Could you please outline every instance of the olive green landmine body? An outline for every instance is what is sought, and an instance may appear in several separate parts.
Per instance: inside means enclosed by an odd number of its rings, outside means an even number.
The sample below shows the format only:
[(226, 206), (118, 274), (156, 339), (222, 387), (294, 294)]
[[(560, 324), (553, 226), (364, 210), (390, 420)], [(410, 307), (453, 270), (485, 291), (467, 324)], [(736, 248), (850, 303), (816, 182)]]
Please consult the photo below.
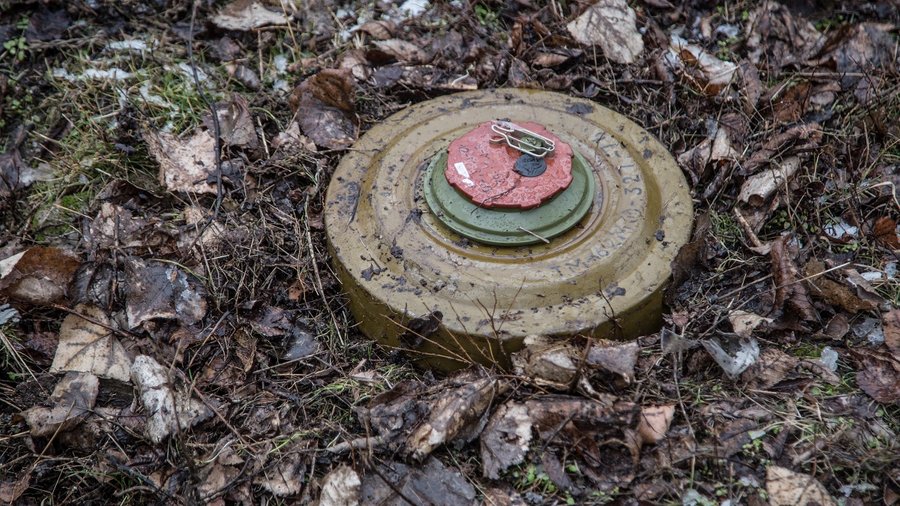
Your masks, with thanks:
[[(671, 274), (670, 263), (689, 237), (693, 208), (687, 184), (670, 154), (652, 135), (624, 117), (589, 101), (544, 91), (501, 89), (463, 93), (434, 99), (404, 109), (368, 131), (340, 163), (328, 188), (325, 218), (329, 246), (336, 272), (348, 297), (350, 309), (363, 333), (390, 347), (412, 351), (421, 365), (448, 370), (473, 362), (509, 366), (509, 354), (520, 349), (526, 335), (541, 335), (564, 338), (577, 334), (625, 340), (656, 331), (661, 323), (662, 291)], [(546, 243), (513, 247), (482, 245), (456, 234), (432, 213), (422, 194), (429, 161), (446, 150), (449, 143), (483, 122), (499, 118), (538, 122), (566, 142), (591, 165), (596, 190), (590, 210), (577, 225)], [(439, 325), (427, 317), (436, 312), (443, 314)]]

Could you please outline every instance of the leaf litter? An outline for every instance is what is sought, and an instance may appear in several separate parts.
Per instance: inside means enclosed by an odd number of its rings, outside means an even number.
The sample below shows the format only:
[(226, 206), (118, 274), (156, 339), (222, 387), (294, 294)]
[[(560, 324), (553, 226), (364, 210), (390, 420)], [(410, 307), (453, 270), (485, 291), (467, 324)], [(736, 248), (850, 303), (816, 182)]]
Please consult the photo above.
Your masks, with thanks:
[[(85, 42), (135, 19), (130, 11), (113, 18), (72, 5), (40, 15), (24, 5), (22, 19), (0, 15), (0, 35), (23, 32), (28, 45), (12, 79), (0, 77), (7, 148), (0, 161), (0, 259), (45, 246), (71, 258), (25, 254), (0, 279), (0, 295), (19, 315), (0, 322), (3, 351), (17, 365), (0, 380), (0, 419), (16, 418), (0, 438), (5, 459), (0, 499), (101, 501), (247, 503), (276, 500), (306, 503), (530, 503), (616, 502), (751, 503), (765, 493), (771, 503), (887, 503), (900, 479), (891, 469), (897, 452), (896, 195), (896, 10), (884, 2), (848, 7), (837, 17), (789, 3), (673, 6), (662, 0), (589, 2), (578, 6), (480, 3), (460, 9), (416, 0), (383, 9), (318, 0), (303, 6), (244, 0), (220, 6), (199, 4), (192, 32), (195, 65), (210, 103), (181, 81), (192, 69), (184, 57), (191, 12), (146, 9), (137, 33), (172, 75), (158, 76), (141, 53)], [(639, 121), (675, 153), (690, 182), (699, 214), (692, 242), (678, 255), (662, 331), (625, 344), (580, 335), (570, 340), (531, 337), (509, 371), (476, 369), (437, 378), (359, 337), (350, 324), (320, 231), (324, 188), (338, 156), (367, 128), (406, 106), (448, 92), (503, 86), (541, 87), (591, 99)], [(224, 161), (216, 167), (213, 117), (204, 113), (215, 109)], [(26, 91), (42, 106), (27, 106)]]

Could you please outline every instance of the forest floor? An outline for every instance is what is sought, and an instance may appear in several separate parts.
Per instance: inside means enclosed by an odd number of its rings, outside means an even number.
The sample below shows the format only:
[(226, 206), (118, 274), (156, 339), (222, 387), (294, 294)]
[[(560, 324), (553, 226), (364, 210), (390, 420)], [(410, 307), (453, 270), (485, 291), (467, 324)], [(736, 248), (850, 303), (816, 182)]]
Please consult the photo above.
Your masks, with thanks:
[[(899, 504), (900, 500), (900, 281), (897, 275), (900, 166), (900, 13), (897, 2), (731, 1), (605, 0), (591, 2), (250, 0), (236, 2), (0, 0), (0, 341), (0, 503), (321, 504)], [(629, 343), (597, 343), (583, 337), (530, 351), (531, 370), (505, 371), (475, 367), (447, 376), (415, 368), (406, 356), (375, 344), (356, 330), (327, 251), (322, 216), (325, 190), (339, 159), (367, 129), (411, 104), (458, 91), (503, 87), (542, 88), (592, 100), (637, 121), (671, 150), (691, 187), (696, 216), (692, 240), (677, 255), (661, 331)], [(550, 382), (539, 365), (562, 357), (576, 361)], [(599, 363), (578, 364), (591, 348)]]

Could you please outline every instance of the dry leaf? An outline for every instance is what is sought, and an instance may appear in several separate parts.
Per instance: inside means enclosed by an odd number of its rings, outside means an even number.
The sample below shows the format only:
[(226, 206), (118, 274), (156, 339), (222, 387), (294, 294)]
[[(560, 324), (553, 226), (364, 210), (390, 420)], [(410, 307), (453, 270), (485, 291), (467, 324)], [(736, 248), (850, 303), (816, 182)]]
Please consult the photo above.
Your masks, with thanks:
[(357, 132), (355, 111), (355, 93), (353, 80), (348, 70), (324, 70), (302, 82), (293, 92), (290, 100), (292, 108), (296, 111), (299, 124), (303, 132), (317, 145), (332, 149), (341, 149), (349, 147), (356, 139)]
[(789, 355), (778, 349), (769, 347), (763, 350), (760, 354), (757, 361), (742, 373), (741, 378), (749, 387), (763, 390), (771, 388), (786, 379), (789, 374), (793, 373), (799, 363), (799, 359)]
[(796, 173), (800, 166), (800, 161), (799, 157), (793, 156), (785, 159), (776, 166), (758, 173), (746, 180), (742, 186), (738, 199), (756, 207), (763, 205), (770, 198), (773, 193), (780, 188), (787, 191), (787, 185)]
[(741, 174), (752, 174), (760, 167), (770, 163), (779, 157), (789, 156), (793, 150), (789, 149), (792, 145), (795, 150), (807, 150), (818, 146), (823, 134), (820, 124), (812, 122), (798, 125), (792, 127), (766, 141), (762, 148), (753, 153), (747, 161), (742, 164)]
[(158, 444), (174, 432), (186, 429), (210, 417), (213, 413), (205, 404), (193, 398), (188, 391), (174, 391), (168, 375), (168, 370), (149, 356), (139, 355), (135, 359), (130, 372), (134, 383), (140, 393), (141, 404), (148, 414), (146, 434), (151, 441)]
[(49, 407), (37, 406), (30, 408), (22, 413), (30, 428), (31, 436), (36, 437), (50, 437), (57, 433), (69, 431), (78, 425), (88, 416), (95, 405), (99, 389), (99, 382), (97, 376), (89, 373), (79, 372), (68, 372), (56, 385), (48, 400)]
[(893, 309), (882, 315), (882, 324), (884, 332), (884, 343), (897, 359), (900, 360), (900, 309)]
[(640, 350), (640, 346), (634, 341), (624, 343), (602, 340), (598, 340), (597, 344), (591, 347), (588, 353), (586, 362), (589, 367), (594, 368), (598, 368), (619, 375), (624, 379), (627, 384), (634, 380), (634, 370)]
[(879, 402), (889, 404), (900, 402), (900, 360), (892, 353), (866, 348), (850, 349), (851, 354), (856, 358), (859, 368), (856, 378), (858, 386), (869, 396)]
[[(249, 149), (255, 149), (258, 145), (258, 139), (252, 116), (247, 101), (239, 95), (234, 94), (231, 101), (217, 105), (216, 110), (218, 117), (221, 138), (224, 144), (228, 146), (245, 147)], [(209, 133), (214, 131), (214, 126), (210, 115), (206, 115), (203, 121)]]
[(431, 453), (437, 446), (458, 439), (466, 441), (474, 438), (486, 419), (485, 414), (496, 396), (506, 389), (506, 385), (482, 368), (472, 369), (450, 378), (453, 388), (444, 387), (442, 395), (433, 403), (427, 420), (410, 435), (406, 446), (412, 449), (412, 456), (419, 461)]
[(372, 73), (371, 65), (367, 58), (365, 50), (361, 49), (353, 49), (343, 53), (339, 58), (337, 66), (338, 69), (349, 71), (353, 77), (358, 82), (366, 82), (371, 77)]
[(316, 145), (307, 137), (301, 133), (299, 125), (295, 122), (291, 122), (291, 124), (282, 132), (277, 135), (272, 141), (272, 147), (276, 149), (290, 147), (307, 151), (311, 153), (317, 153)]
[(399, 462), (387, 461), (378, 465), (378, 472), (369, 472), (364, 475), (360, 491), (360, 504), (369, 505), (407, 505), (408, 501), (400, 499), (400, 494), (404, 497), (415, 498), (418, 504), (427, 505), (456, 506), (467, 506), (478, 504), (476, 490), (458, 469), (446, 467), (440, 460), (430, 457), (420, 466), (409, 466)]
[(824, 38), (816, 29), (813, 24), (802, 16), (795, 17), (789, 8), (779, 2), (766, 2), (750, 13), (747, 26), (749, 57), (754, 64), (761, 63), (773, 73), (788, 65), (803, 62), (814, 54), (822, 45)]
[(817, 320), (817, 314), (809, 299), (807, 290), (804, 284), (799, 281), (797, 268), (789, 252), (787, 244), (789, 240), (788, 236), (783, 236), (771, 242), (772, 247), (770, 253), (774, 281), (776, 286), (774, 304), (776, 308), (782, 308), (787, 313), (795, 313), (801, 320), (808, 321)]
[(568, 62), (572, 59), (572, 56), (564, 54), (545, 52), (539, 52), (532, 60), (532, 64), (539, 67), (553, 67), (561, 65)]
[(19, 476), (14, 476), (12, 481), (5, 481), (0, 482), (0, 503), (4, 503), (13, 504), (28, 489), (32, 473), (30, 468), (27, 472), (20, 473)]
[[(98, 376), (128, 382), (130, 378), (131, 361), (126, 351), (109, 329), (113, 324), (102, 309), (86, 304), (80, 304), (64, 319), (59, 332), (59, 342), (53, 362), (50, 369), (51, 372), (72, 371), (91, 373)], [(83, 315), (93, 321), (82, 318), (79, 314)]]
[(799, 121), (805, 114), (810, 103), (812, 86), (808, 80), (790, 84), (779, 83), (772, 87), (766, 94), (761, 97), (763, 108), (772, 113), (774, 120), (779, 123), (789, 123)]
[(410, 64), (414, 65), (427, 63), (430, 59), (425, 51), (414, 44), (400, 39), (390, 39), (375, 42), (375, 46), (391, 56), (401, 63)]
[(381, 40), (386, 40), (392, 38), (397, 27), (394, 22), (387, 20), (371, 20), (362, 24), (356, 31), (363, 32), (376, 39)]
[(140, 247), (145, 245), (144, 239), (138, 235), (139, 231), (148, 224), (146, 220), (134, 217), (131, 211), (118, 205), (108, 202), (103, 202), (99, 211), (90, 224), (89, 233), (84, 239), (94, 248), (105, 249)]
[(270, 10), (255, 0), (237, 0), (227, 5), (209, 20), (221, 29), (247, 31), (269, 25), (287, 24), (289, 20), (283, 13)]
[(277, 497), (284, 497), (294, 495), (298, 493), (302, 490), (303, 482), (306, 471), (306, 460), (298, 453), (293, 453), (286, 456), (274, 469), (257, 477), (253, 482)]
[(525, 405), (513, 402), (509, 402), (500, 406), (491, 418), (481, 437), (481, 457), (484, 476), (491, 479), (498, 479), (501, 472), (511, 466), (523, 462), (532, 438), (532, 420)]
[(666, 56), (666, 60), (670, 66), (681, 73), (683, 77), (689, 81), (705, 94), (712, 96), (718, 94), (728, 87), (737, 71), (737, 67), (734, 63), (721, 60), (708, 52), (700, 46), (689, 44), (685, 40), (673, 35), (670, 42), (670, 49)]
[[(606, 483), (621, 485), (630, 481), (632, 459), (637, 455), (636, 436), (631, 429), (638, 424), (639, 409), (635, 404), (627, 402), (601, 402), (586, 398), (555, 395), (546, 395), (521, 403), (509, 400), (496, 411), (481, 435), (481, 453), (484, 477), (495, 478), (508, 467), (522, 462), (529, 448), (529, 443), (535, 433), (548, 444), (574, 449), (576, 454), (584, 456), (586, 462), (595, 462), (593, 469), (599, 476), (603, 475)], [(617, 441), (620, 450), (628, 455), (623, 463), (614, 445), (604, 445), (603, 456), (599, 447), (589, 441)], [(616, 464), (623, 464), (626, 470), (615, 468)]]
[(876, 240), (883, 245), (894, 250), (900, 249), (900, 237), (897, 232), (897, 221), (887, 216), (882, 216), (875, 221), (873, 228), (873, 233)]
[(804, 272), (811, 287), (810, 293), (815, 297), (819, 297), (830, 304), (840, 307), (853, 314), (863, 311), (875, 310), (879, 306), (875, 301), (864, 299), (857, 295), (855, 291), (843, 284), (819, 275), (825, 271), (825, 265), (819, 260), (810, 260), (805, 267)]
[(598, 372), (607, 372), (621, 377), (625, 383), (630, 383), (634, 378), (634, 369), (640, 349), (636, 342), (623, 343), (601, 340), (589, 348), (585, 356), (585, 350), (564, 341), (559, 342), (539, 336), (529, 336), (524, 340), (525, 348), (511, 357), (517, 375), (537, 385), (564, 391), (571, 389), (576, 378), (581, 374), (583, 380)]
[(512, 361), (516, 375), (521, 377), (540, 386), (561, 390), (569, 390), (577, 376), (583, 353), (567, 342), (554, 342), (539, 336), (527, 336), (524, 341), (524, 349), (512, 355)]
[(646, 406), (641, 409), (640, 419), (637, 430), (640, 437), (643, 442), (649, 444), (654, 444), (663, 439), (666, 435), (673, 419), (675, 410), (675, 405), (664, 405), (660, 406)]
[(228, 465), (224, 465), (217, 459), (197, 471), (197, 491), (204, 502), (211, 506), (217, 504), (209, 500), (214, 496), (221, 495), (230, 484), (232, 484), (240, 473), (240, 469), (236, 467)]
[(567, 24), (567, 30), (578, 43), (586, 45), (599, 45), (608, 59), (614, 62), (624, 64), (633, 63), (639, 55), (643, 52), (644, 44), (641, 36), (637, 29), (635, 11), (623, 0), (599, 0), (573, 21)]
[(350, 467), (346, 465), (342, 465), (330, 471), (324, 478), (319, 500), (317, 506), (355, 506), (359, 504), (361, 481), (359, 475)]
[(175, 191), (199, 193), (216, 193), (216, 185), (206, 182), (214, 176), (216, 171), (215, 156), (215, 140), (208, 131), (202, 130), (186, 139), (181, 139), (171, 134), (165, 132), (151, 133), (144, 133), (143, 137), (148, 146), (150, 152), (160, 165), (159, 174), (160, 184), (171, 191)]
[(796, 506), (800, 505), (807, 506), (814, 504), (820, 506), (836, 506), (835, 502), (821, 483), (812, 476), (794, 472), (788, 469), (770, 464), (767, 470), (766, 483), (766, 488), (771, 506)]
[(130, 328), (136, 328), (149, 319), (175, 319), (186, 325), (192, 325), (201, 321), (206, 314), (207, 306), (205, 289), (195, 277), (185, 273), (174, 265), (157, 261), (146, 261), (136, 258), (130, 258), (126, 266), (126, 312)]
[(700, 179), (709, 164), (713, 163), (717, 167), (721, 167), (740, 158), (740, 154), (733, 148), (727, 129), (718, 125), (715, 135), (706, 138), (697, 145), (678, 156), (678, 162), (692, 173), (696, 179)]
[(33, 247), (0, 261), (0, 295), (32, 304), (45, 305), (56, 303), (65, 296), (69, 284), (79, 265), (79, 260), (71, 252), (53, 247)]
[(741, 337), (750, 338), (754, 330), (764, 323), (771, 323), (772, 319), (748, 312), (740, 310), (735, 310), (729, 313), (728, 318), (732, 326), (734, 333)]

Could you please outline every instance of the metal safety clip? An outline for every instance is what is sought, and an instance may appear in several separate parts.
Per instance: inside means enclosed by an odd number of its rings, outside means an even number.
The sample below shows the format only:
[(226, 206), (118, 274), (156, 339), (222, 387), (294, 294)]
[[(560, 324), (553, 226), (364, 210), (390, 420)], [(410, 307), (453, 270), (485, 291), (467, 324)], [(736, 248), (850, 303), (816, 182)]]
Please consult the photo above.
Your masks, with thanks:
[(511, 147), (521, 152), (538, 158), (542, 158), (555, 150), (555, 142), (552, 140), (508, 121), (498, 120), (492, 123), (491, 130), (498, 135), (490, 138), (491, 142), (497, 143), (504, 142)]

